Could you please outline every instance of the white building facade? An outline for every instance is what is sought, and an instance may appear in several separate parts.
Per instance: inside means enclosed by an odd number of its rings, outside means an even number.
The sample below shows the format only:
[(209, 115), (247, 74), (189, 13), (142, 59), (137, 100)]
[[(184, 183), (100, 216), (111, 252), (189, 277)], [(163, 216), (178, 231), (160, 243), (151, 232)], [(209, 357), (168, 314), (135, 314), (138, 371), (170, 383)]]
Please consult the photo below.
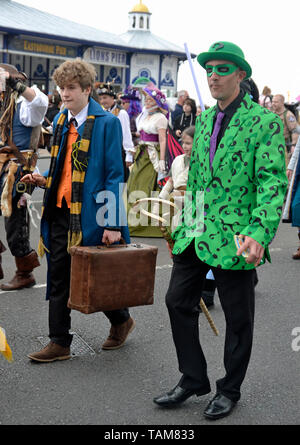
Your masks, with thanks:
[(30, 84), (36, 84), (46, 93), (51, 94), (55, 86), (52, 80), (52, 75), (56, 67), (66, 60), (79, 57), (91, 63), (95, 66), (98, 81), (107, 82), (113, 81), (119, 90), (124, 90), (129, 84), (133, 84), (137, 79), (142, 77), (152, 82), (169, 96), (173, 96), (177, 90), (177, 77), (180, 62), (187, 60), (183, 49), (151, 33), (152, 14), (142, 0), (128, 13), (128, 31), (120, 36), (72, 22), (10, 0), (1, 0), (0, 41), (0, 62), (13, 64), (21, 71), (26, 72)]

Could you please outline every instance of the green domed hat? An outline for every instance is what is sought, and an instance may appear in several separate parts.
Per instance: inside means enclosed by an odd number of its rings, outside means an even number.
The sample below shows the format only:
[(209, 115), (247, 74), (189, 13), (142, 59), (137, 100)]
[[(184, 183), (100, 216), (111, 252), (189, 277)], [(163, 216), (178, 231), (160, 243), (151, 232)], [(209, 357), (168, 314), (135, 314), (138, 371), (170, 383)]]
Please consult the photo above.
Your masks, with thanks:
[(213, 60), (224, 60), (232, 62), (236, 64), (241, 69), (246, 72), (246, 79), (252, 76), (252, 71), (251, 67), (245, 59), (243, 51), (236, 45), (230, 42), (221, 41), (215, 43), (209, 48), (208, 52), (200, 53), (197, 58), (200, 65), (204, 68), (207, 62)]

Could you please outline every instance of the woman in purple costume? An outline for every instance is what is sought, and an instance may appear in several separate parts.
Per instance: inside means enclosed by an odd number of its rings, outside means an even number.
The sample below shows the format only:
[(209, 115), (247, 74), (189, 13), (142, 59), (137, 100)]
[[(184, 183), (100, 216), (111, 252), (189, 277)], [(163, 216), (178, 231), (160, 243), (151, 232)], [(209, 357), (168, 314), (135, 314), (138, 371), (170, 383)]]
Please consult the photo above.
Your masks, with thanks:
[(128, 223), (131, 236), (144, 237), (162, 237), (159, 227), (151, 219), (143, 215), (137, 214), (132, 210), (132, 206), (136, 200), (148, 197), (152, 197), (157, 196), (160, 190), (159, 183), (167, 174), (165, 161), (166, 151), (166, 138), (168, 123), (168, 108), (164, 94), (152, 84), (148, 84), (143, 90), (145, 97), (145, 109), (137, 119), (137, 130), (139, 134), (140, 140), (139, 144), (136, 148), (135, 161), (130, 174), (127, 185), (128, 197)]

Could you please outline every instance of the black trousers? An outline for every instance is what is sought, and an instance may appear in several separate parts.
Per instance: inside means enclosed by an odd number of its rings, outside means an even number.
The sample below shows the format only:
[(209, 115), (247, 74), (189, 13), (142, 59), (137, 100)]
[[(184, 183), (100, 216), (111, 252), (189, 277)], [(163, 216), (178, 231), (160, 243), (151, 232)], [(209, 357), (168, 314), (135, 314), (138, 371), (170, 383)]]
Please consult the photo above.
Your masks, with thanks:
[[(188, 389), (198, 389), (209, 388), (209, 383), (206, 360), (199, 339), (199, 312), (198, 308), (199, 298), (199, 291), (203, 286), (206, 275), (210, 267), (197, 257), (193, 242), (182, 254), (174, 257), (174, 264), (170, 283), (166, 298), (166, 303), (169, 313), (173, 337), (176, 349), (180, 371), (183, 375), (180, 382), (181, 387)], [(245, 376), (250, 358), (252, 346), (254, 321), (254, 288), (255, 270), (224, 270), (216, 268), (212, 268), (218, 290), (221, 305), (225, 315), (226, 325), (224, 356), (225, 376), (217, 381), (217, 391), (234, 401), (238, 401), (240, 397), (240, 388)]]
[[(49, 268), (51, 290), (49, 300), (49, 337), (53, 342), (65, 347), (69, 346), (72, 341), (72, 336), (69, 332), (71, 325), (71, 311), (67, 306), (69, 295), (70, 283), (71, 258), (67, 250), (69, 222), (70, 216), (70, 212), (64, 200), (62, 208), (55, 207), (50, 224), (50, 236), (51, 250)], [(127, 307), (121, 310), (109, 311), (104, 312), (110, 321), (112, 325), (122, 324), (128, 320), (130, 316)]]
[(18, 257), (23, 257), (29, 254), (33, 250), (30, 244), (29, 237), (30, 239), (30, 224), (28, 211), (26, 206), (19, 208), (17, 205), (21, 195), (17, 194), (12, 200), (12, 213), (10, 217), (4, 217), (4, 222), (8, 246), (13, 256)]

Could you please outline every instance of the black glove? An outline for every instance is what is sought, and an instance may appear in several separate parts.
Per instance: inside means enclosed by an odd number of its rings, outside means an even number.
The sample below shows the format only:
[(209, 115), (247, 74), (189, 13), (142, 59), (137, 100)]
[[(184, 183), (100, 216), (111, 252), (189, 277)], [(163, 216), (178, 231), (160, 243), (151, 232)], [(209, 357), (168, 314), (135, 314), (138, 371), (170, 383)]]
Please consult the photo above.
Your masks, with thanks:
[(9, 77), (6, 82), (13, 90), (18, 92), (18, 94), (23, 94), (26, 88), (26, 85), (19, 79), (13, 76), (9, 76)]

